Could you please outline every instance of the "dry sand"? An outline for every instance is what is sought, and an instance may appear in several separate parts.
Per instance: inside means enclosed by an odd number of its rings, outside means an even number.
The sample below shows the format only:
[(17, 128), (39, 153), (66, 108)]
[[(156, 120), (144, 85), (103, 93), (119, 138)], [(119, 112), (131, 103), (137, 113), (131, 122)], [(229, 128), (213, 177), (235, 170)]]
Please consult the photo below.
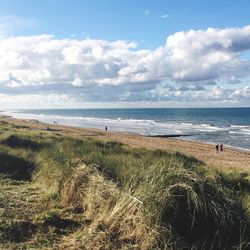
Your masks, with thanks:
[(224, 152), (219, 154), (215, 152), (215, 145), (211, 145), (206, 143), (192, 142), (169, 138), (149, 137), (131, 133), (115, 132), (106, 132), (101, 130), (86, 128), (78, 128), (67, 126), (54, 125), (41, 123), (33, 120), (24, 120), (1, 116), (0, 120), (19, 126), (41, 130), (39, 129), (46, 130), (48, 126), (52, 133), (57, 131), (64, 134), (78, 138), (85, 137), (94, 137), (100, 139), (116, 141), (135, 147), (142, 147), (152, 149), (160, 149), (172, 152), (178, 152), (183, 153), (189, 156), (192, 156), (202, 161), (207, 165), (217, 167), (235, 167), (250, 171), (250, 152), (245, 150), (235, 149), (225, 146)]

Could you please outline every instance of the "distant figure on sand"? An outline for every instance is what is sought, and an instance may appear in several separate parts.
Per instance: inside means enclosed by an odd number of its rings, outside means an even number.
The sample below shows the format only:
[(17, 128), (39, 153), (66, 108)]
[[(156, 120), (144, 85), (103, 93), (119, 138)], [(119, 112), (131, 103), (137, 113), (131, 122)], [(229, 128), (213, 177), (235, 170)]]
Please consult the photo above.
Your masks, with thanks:
[(224, 151), (224, 147), (223, 143), (221, 144), (220, 145), (220, 152), (223, 152)]
[(216, 151), (216, 153), (219, 153), (219, 145), (218, 143), (215, 147)]
[(105, 128), (105, 131), (107, 131), (108, 127), (107, 129), (107, 125)]

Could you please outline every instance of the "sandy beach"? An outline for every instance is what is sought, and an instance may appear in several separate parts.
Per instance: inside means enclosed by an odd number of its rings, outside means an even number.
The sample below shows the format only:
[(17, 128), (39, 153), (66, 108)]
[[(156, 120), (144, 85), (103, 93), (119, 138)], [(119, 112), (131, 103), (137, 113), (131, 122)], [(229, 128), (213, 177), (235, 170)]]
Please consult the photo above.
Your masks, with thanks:
[(82, 128), (58, 125), (47, 124), (31, 120), (23, 120), (10, 117), (1, 116), (0, 121), (14, 124), (14, 125), (36, 130), (47, 130), (48, 127), (51, 133), (63, 133), (69, 136), (80, 137), (92, 137), (105, 140), (120, 142), (135, 147), (142, 147), (152, 149), (160, 149), (172, 152), (178, 152), (183, 153), (189, 156), (192, 156), (200, 160), (209, 166), (220, 167), (234, 167), (241, 168), (245, 170), (250, 170), (250, 153), (246, 150), (236, 149), (225, 146), (224, 152), (219, 154), (215, 152), (215, 146), (207, 143), (194, 142), (175, 139), (171, 138), (149, 137), (131, 133), (119, 132), (114, 132), (88, 128)]

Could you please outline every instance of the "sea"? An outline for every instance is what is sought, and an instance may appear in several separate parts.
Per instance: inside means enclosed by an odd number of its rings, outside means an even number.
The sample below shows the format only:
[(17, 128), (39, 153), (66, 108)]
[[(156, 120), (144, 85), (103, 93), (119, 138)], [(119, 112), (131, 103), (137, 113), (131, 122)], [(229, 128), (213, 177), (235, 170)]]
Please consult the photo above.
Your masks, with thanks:
[(55, 122), (58, 124), (79, 127), (85, 127), (101, 129), (107, 127), (109, 131), (119, 131), (136, 133), (149, 136), (153, 136), (174, 137), (180, 140), (187, 140), (205, 142), (214, 144), (221, 143), (230, 146), (250, 150), (250, 108), (142, 108), (138, 109), (135, 108), (131, 109), (44, 109), (8, 110), (0, 113), (23, 119), (33, 119), (52, 124)]

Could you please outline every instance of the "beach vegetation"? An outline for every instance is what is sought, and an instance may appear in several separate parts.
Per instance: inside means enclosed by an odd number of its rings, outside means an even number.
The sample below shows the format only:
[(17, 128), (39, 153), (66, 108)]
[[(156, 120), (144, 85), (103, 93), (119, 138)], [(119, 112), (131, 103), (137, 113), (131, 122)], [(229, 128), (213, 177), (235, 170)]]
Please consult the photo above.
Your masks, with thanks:
[[(18, 220), (10, 219), (7, 214), (0, 220), (0, 247), (15, 246), (38, 249), (43, 247), (65, 249), (85, 247), (87, 249), (246, 249), (250, 246), (250, 175), (249, 171), (225, 170), (211, 168), (195, 158), (178, 153), (172, 153), (161, 150), (151, 150), (143, 148), (134, 148), (115, 141), (106, 141), (91, 137), (78, 137), (59, 132), (55, 135), (50, 131), (30, 130), (24, 127), (14, 127), (8, 124), (1, 124), (0, 135), (0, 169), (2, 188), (7, 187), (17, 198), (15, 202), (22, 198), (29, 199), (30, 215), (22, 218), (22, 223)], [(0, 198), (0, 203), (7, 206), (8, 198)], [(19, 204), (25, 207), (25, 202), (20, 200)], [(17, 237), (21, 227), (21, 240)]]

